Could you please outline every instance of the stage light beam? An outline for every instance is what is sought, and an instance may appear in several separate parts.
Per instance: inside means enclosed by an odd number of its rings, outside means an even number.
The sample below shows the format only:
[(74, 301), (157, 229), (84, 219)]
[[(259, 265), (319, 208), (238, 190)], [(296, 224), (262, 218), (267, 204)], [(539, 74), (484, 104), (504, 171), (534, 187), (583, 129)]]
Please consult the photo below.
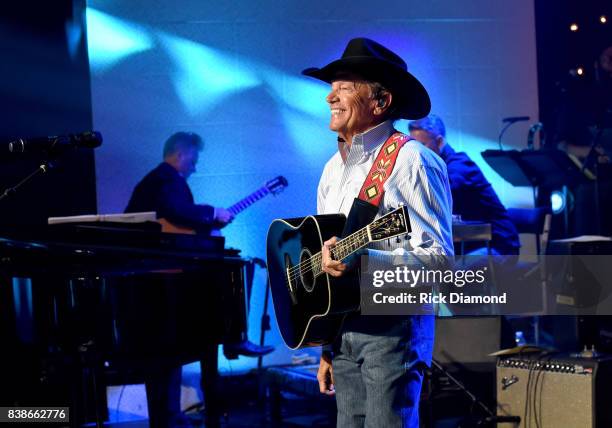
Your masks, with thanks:
[(151, 49), (153, 45), (151, 38), (145, 29), (137, 25), (102, 12), (92, 8), (86, 8), (86, 15), (87, 39), (90, 67), (95, 71), (104, 71), (131, 55)]
[(177, 94), (189, 112), (193, 115), (208, 111), (215, 105), (231, 94), (251, 88), (261, 84), (261, 80), (252, 70), (241, 64), (231, 53), (220, 50), (183, 38), (163, 33), (159, 33), (158, 37), (162, 45), (170, 56), (175, 65), (173, 81)]

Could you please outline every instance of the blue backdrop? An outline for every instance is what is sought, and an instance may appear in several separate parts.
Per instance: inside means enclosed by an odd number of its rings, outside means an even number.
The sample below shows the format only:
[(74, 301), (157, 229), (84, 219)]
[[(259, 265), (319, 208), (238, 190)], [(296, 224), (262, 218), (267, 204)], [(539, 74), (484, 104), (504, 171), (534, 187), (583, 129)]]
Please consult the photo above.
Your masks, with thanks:
[[(98, 204), (101, 213), (122, 212), (134, 185), (161, 160), (162, 143), (170, 134), (179, 130), (195, 131), (205, 138), (205, 149), (190, 183), (197, 201), (227, 207), (278, 174), (286, 176), (290, 187), (277, 197), (264, 199), (237, 217), (224, 231), (229, 245), (241, 249), (245, 255), (264, 257), (266, 230), (272, 219), (313, 214), (316, 208), (316, 187), (324, 164), (336, 149), (335, 136), (328, 129), (329, 111), (325, 101), (327, 86), (300, 75), (302, 68), (323, 65), (340, 56), (349, 38), (360, 36), (372, 37), (403, 56), (411, 70), (430, 91), (434, 112), (442, 116), (448, 127), (448, 139), (455, 149), (466, 151), (479, 163), (507, 206), (521, 206), (531, 202), (531, 190), (511, 188), (483, 162), (479, 151), (495, 147), (502, 117), (516, 115), (537, 116), (537, 89), (533, 3), (528, 0), (509, 1), (473, 0), (465, 3), (452, 0), (418, 1), (256, 1), (113, 1), (93, 0), (87, 3), (87, 32), (91, 73), (94, 127), (104, 134), (105, 144), (96, 153)], [(266, 273), (260, 270), (257, 274), (250, 316), (250, 336), (258, 339)], [(277, 346), (277, 351), (265, 359), (266, 364), (289, 362), (291, 354), (283, 347), (274, 323), (266, 342)], [(528, 123), (513, 127), (505, 136), (507, 146), (524, 146)], [(240, 359), (231, 369), (253, 367), (254, 360)], [(398, 128), (405, 132), (407, 123), (399, 121)]]

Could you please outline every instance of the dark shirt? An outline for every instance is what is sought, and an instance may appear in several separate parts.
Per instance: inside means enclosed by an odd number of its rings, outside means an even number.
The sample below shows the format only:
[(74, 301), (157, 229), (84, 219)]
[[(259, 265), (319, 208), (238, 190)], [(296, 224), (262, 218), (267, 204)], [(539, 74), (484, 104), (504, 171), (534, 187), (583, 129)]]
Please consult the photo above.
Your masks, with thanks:
[(185, 178), (179, 174), (177, 170), (166, 162), (163, 162), (150, 172), (138, 183), (133, 192), (125, 212), (136, 212), (157, 211), (157, 218), (164, 218), (174, 224), (195, 229), (200, 233), (208, 233), (213, 225), (214, 219), (214, 207), (206, 205), (199, 205), (194, 202), (194, 198)]
[(492, 236), (491, 247), (503, 255), (518, 254), (520, 244), (517, 231), (510, 219), (506, 209), (499, 199), (491, 185), (484, 176), (478, 166), (464, 152), (455, 152), (449, 144), (445, 144), (441, 150), (440, 157), (446, 162), (453, 200), (453, 213), (461, 216), (462, 220), (471, 221), (479, 221), (490, 223), (492, 228)]

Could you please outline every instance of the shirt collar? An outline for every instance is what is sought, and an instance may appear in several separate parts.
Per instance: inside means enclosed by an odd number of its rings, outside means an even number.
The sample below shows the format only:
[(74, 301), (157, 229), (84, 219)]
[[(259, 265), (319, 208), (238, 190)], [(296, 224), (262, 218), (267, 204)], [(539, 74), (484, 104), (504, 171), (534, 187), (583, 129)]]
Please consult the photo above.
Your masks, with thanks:
[(346, 143), (342, 141), (338, 143), (340, 151), (344, 150), (349, 152), (351, 158), (355, 159), (355, 155), (361, 158), (364, 154), (372, 152), (374, 150), (384, 143), (395, 131), (392, 120), (387, 120), (368, 130), (363, 133), (355, 135), (349, 150), (347, 150)]

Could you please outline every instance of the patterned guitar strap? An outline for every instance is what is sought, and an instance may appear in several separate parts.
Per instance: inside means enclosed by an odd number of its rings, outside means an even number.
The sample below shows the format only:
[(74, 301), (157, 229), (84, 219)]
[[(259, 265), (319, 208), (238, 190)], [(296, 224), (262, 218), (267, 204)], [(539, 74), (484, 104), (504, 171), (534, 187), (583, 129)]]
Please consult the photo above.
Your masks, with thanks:
[(384, 184), (392, 172), (401, 147), (412, 138), (402, 133), (396, 132), (388, 138), (381, 148), (366, 178), (358, 195), (354, 200), (343, 230), (341, 236), (343, 238), (372, 222), (378, 213), (378, 208), (382, 200), (384, 193)]
[(377, 207), (380, 205), (384, 194), (384, 184), (392, 172), (394, 167), (400, 150), (403, 145), (412, 138), (399, 132), (396, 132), (388, 138), (382, 147), (369, 172), (366, 177), (359, 193), (358, 198), (371, 204)]

